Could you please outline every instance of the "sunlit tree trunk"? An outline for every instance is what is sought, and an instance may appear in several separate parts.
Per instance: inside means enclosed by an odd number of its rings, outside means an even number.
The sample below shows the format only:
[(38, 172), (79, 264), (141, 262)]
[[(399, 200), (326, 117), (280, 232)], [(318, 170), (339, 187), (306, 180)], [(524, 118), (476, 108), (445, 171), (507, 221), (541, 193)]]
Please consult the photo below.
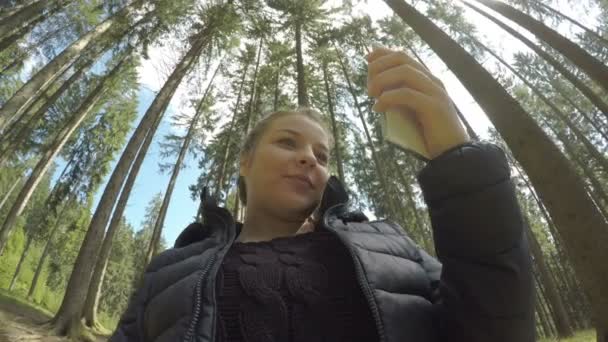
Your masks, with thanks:
[(75, 59), (89, 46), (92, 41), (98, 39), (111, 29), (120, 20), (130, 15), (142, 0), (138, 0), (133, 3), (98, 25), (90, 31), (83, 35), (42, 68), (9, 99), (5, 102), (0, 110), (0, 132), (4, 129), (7, 123), (13, 120), (18, 120), (31, 103), (36, 100), (39, 95), (48, 88), (53, 81), (68, 68)]
[[(127, 204), (133, 187), (154, 135), (149, 132), (141, 146), (130, 170), (113, 212), (110, 222), (105, 234), (101, 248), (97, 257), (88, 290), (83, 312), (85, 324), (91, 327), (95, 327), (97, 322), (97, 312), (101, 288), (107, 267), (113, 243), (114, 237), (118, 231)], [(151, 131), (155, 131), (161, 121), (157, 121)]]
[(221, 67), (221, 63), (217, 67), (200, 101), (194, 117), (191, 122), (187, 133), (184, 139), (177, 159), (173, 169), (171, 177), (166, 190), (160, 210), (155, 223), (149, 247), (146, 256), (145, 265), (147, 265), (156, 253), (160, 240), (166, 214), (177, 178), (182, 167), (184, 160), (193, 137), (198, 123), (205, 112), (204, 105), (214, 84), (215, 79)]
[(35, 19), (31, 21), (27, 24), (0, 40), (0, 53), (1, 53), (21, 38), (22, 38), (34, 28), (38, 24), (55, 13), (61, 7), (57, 6), (50, 10), (46, 15), (42, 15)]
[(55, 0), (48, 1), (38, 1), (24, 7), (10, 15), (0, 20), (0, 39), (6, 38), (16, 31), (18, 31), (24, 26), (28, 26), (29, 22), (38, 21), (41, 17), (45, 18), (44, 10), (49, 6), (54, 6), (57, 1)]
[(155, 98), (132, 135), (107, 183), (106, 187), (100, 199), (76, 259), (66, 290), (65, 295), (60, 308), (52, 320), (58, 334), (65, 335), (78, 328), (91, 278), (92, 273), (101, 240), (114, 204), (137, 152), (147, 134), (155, 134), (149, 130), (163, 114), (181, 81), (197, 60), (201, 52), (211, 38), (211, 28), (206, 27), (192, 39), (192, 45), (177, 65)]
[[(608, 257), (608, 224), (587, 193), (584, 183), (565, 156), (515, 99), (511, 97), (498, 81), (458, 44), (424, 15), (402, 0), (384, 0), (388, 5), (430, 46), (458, 78), (484, 110), (526, 172), (542, 200), (546, 205), (562, 237), (566, 248), (585, 291), (591, 299), (593, 314), (600, 342), (606, 342), (608, 331), (608, 265), (605, 261)], [(558, 170), (561, 172), (552, 172), (548, 170)]]
[(16, 150), (26, 139), (31, 133), (39, 121), (47, 111), (68, 88), (91, 66), (94, 61), (92, 58), (88, 63), (79, 68), (57, 89), (45, 100), (44, 104), (37, 109), (36, 112), (31, 114), (27, 122), (26, 122), (19, 128), (16, 122), (10, 125), (5, 136), (1, 139), (0, 152), (0, 165), (3, 165)]
[(0, 202), (0, 210), (2, 209), (7, 202), (13, 192), (21, 182), (23, 176), (21, 177), (15, 181), (13, 183), (9, 189), (4, 195), (1, 201)]

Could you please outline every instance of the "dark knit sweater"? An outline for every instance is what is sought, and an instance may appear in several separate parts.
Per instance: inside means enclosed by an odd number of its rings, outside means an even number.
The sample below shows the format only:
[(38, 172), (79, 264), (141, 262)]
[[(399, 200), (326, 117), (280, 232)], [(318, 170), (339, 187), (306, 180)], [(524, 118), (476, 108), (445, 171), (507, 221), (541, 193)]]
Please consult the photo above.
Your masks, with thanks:
[(219, 272), (217, 280), (218, 320), (217, 341), (277, 342), (298, 341), (306, 342), (327, 341), (372, 342), (378, 339), (372, 316), (357, 281), (353, 263), (347, 250), (329, 231), (320, 231), (261, 242), (235, 243), (228, 252)]

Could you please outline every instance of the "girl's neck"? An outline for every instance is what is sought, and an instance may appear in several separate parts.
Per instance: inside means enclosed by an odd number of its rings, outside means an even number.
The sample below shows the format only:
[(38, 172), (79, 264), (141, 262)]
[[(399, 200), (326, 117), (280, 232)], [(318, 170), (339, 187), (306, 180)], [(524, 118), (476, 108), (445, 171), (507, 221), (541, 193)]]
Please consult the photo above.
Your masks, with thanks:
[(291, 219), (286, 217), (282, 217), (260, 210), (251, 210), (254, 208), (248, 208), (243, 224), (241, 232), (237, 239), (238, 242), (248, 242), (267, 241), (279, 237), (284, 237), (294, 235), (302, 225), (306, 219)]

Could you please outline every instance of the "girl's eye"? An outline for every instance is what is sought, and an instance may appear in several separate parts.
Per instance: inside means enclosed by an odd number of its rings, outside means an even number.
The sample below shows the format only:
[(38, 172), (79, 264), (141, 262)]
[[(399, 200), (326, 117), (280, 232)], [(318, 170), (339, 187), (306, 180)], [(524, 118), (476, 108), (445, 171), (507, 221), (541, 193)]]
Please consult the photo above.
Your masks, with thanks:
[(296, 145), (295, 141), (293, 139), (289, 138), (283, 138), (277, 141), (279, 142), (279, 143), (286, 146), (291, 147), (295, 147)]
[(318, 161), (323, 165), (327, 164), (328, 160), (328, 156), (326, 154), (322, 153), (321, 153), (317, 155), (317, 157)]

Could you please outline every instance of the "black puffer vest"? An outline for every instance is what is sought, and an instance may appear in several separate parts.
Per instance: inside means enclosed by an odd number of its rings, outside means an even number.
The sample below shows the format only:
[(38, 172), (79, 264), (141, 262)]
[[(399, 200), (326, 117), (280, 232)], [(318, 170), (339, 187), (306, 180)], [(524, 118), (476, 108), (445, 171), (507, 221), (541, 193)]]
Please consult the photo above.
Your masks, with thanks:
[[(336, 177), (330, 178), (321, 203), (322, 219), (317, 229), (326, 229), (334, 234), (350, 252), (359, 284), (372, 312), (380, 342), (483, 341), (528, 342), (534, 340), (533, 290), (530, 263), (520, 212), (509, 177), (509, 169), (502, 151), (492, 144), (470, 143), (453, 149), (430, 162), (418, 177), (430, 212), (437, 253), (444, 267), (416, 245), (399, 225), (387, 220), (369, 222), (363, 213), (349, 210), (347, 194)], [(174, 247), (153, 259), (146, 271), (143, 284), (136, 292), (110, 341), (187, 341), (214, 342), (216, 322), (215, 278), (225, 254), (237, 236), (241, 224), (235, 223), (230, 213), (210, 200), (203, 205), (204, 224), (191, 224), (178, 238)]]

